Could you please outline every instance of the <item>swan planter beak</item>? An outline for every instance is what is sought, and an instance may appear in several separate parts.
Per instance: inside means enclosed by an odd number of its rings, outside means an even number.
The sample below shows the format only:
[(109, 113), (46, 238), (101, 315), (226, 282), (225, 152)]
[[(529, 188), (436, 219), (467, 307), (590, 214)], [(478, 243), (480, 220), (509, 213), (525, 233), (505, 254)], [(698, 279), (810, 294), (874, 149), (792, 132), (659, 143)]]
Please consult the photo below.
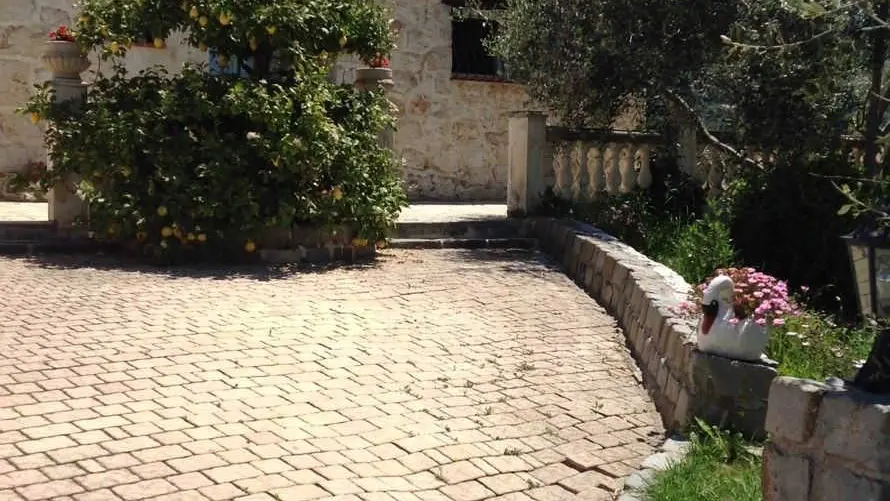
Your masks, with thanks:
[(738, 360), (751, 361), (759, 361), (769, 339), (768, 328), (757, 324), (752, 318), (737, 319), (733, 306), (734, 286), (732, 279), (727, 276), (718, 276), (711, 281), (705, 290), (702, 302), (702, 317), (699, 323), (697, 335), (697, 344), (700, 351)]

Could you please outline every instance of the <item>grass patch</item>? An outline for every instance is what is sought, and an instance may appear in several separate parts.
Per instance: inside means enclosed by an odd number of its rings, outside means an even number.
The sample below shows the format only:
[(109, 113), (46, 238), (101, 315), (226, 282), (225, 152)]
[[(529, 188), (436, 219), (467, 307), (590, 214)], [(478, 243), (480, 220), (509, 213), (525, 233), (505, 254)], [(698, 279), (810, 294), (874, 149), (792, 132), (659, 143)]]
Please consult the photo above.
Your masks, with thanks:
[(762, 469), (762, 459), (748, 450), (749, 445), (740, 435), (722, 431), (698, 421), (690, 435), (690, 448), (685, 458), (667, 470), (657, 474), (647, 488), (644, 499), (648, 501), (762, 501), (761, 475)]

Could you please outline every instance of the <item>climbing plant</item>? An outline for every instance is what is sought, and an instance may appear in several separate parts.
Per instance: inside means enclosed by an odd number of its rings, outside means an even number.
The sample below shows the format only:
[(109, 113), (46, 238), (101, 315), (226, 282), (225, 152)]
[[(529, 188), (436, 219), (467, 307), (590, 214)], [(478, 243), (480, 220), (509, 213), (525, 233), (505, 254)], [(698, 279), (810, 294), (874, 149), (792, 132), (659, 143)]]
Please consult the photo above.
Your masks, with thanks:
[[(379, 144), (378, 133), (392, 123), (390, 105), (381, 92), (364, 92), (331, 83), (327, 76), (338, 55), (354, 54), (366, 59), (388, 55), (393, 46), (386, 12), (372, 0), (341, 1), (337, 0), (215, 0), (131, 2), (84, 0), (75, 33), (83, 50), (96, 50), (112, 66), (91, 85), (85, 105), (76, 107), (53, 103), (49, 87), (42, 87), (21, 111), (51, 122), (46, 137), (54, 167), (41, 178), (46, 189), (64, 178), (78, 178), (77, 188), (90, 207), (88, 225), (97, 238), (137, 243), (149, 253), (160, 255), (217, 246), (235, 246), (250, 252), (257, 250), (257, 238), (267, 229), (306, 225), (329, 228), (346, 226), (355, 230), (355, 245), (368, 245), (383, 239), (405, 202), (398, 163), (391, 152)], [(156, 67), (131, 76), (124, 68), (123, 58), (134, 44), (150, 35), (152, 44), (161, 49), (173, 32), (184, 32), (189, 44), (200, 50), (217, 52), (222, 66), (238, 60), (246, 76), (211, 75), (204, 65), (187, 65), (173, 74)]]

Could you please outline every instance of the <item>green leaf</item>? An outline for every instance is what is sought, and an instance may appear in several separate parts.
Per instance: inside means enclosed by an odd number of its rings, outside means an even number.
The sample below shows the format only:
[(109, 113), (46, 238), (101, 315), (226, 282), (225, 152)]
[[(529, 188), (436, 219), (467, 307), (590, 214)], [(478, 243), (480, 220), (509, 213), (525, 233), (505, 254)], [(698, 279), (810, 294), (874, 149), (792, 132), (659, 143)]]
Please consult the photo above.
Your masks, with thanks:
[(849, 213), (853, 208), (853, 204), (846, 204), (842, 206), (841, 206), (839, 210), (837, 211), (837, 215), (845, 215)]

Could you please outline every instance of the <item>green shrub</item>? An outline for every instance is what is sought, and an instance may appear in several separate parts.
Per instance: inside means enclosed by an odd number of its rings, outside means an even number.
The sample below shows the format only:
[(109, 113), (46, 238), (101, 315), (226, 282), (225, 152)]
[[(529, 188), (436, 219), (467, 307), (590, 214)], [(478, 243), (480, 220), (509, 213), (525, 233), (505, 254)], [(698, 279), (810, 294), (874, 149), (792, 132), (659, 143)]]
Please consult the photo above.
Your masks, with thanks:
[(732, 266), (736, 264), (736, 252), (727, 226), (715, 216), (709, 215), (693, 221), (680, 220), (668, 225), (660, 232), (651, 232), (654, 239), (650, 244), (651, 257), (671, 268), (692, 284), (698, 284), (713, 274), (716, 269)]
[(84, 106), (55, 105), (46, 86), (21, 111), (52, 121), (46, 137), (54, 167), (40, 180), (45, 189), (70, 176), (80, 180), (77, 189), (89, 205), (89, 228), (101, 239), (139, 243), (148, 252), (159, 255), (219, 247), (255, 250), (255, 240), (267, 229), (306, 225), (325, 228), (346, 226), (356, 231), (357, 246), (382, 240), (406, 202), (396, 157), (377, 140), (383, 128), (392, 124), (390, 105), (381, 92), (365, 92), (331, 83), (327, 77), (334, 54), (348, 51), (364, 57), (390, 51), (391, 45), (385, 13), (368, 0), (345, 3), (332, 0), (289, 0), (280, 2), (201, 0), (190, 4), (163, 0), (163, 10), (155, 4), (86, 0), (77, 36), (84, 48), (105, 47), (105, 57), (119, 57), (136, 38), (147, 32), (162, 40), (172, 29), (191, 28), (191, 43), (233, 57), (253, 57), (248, 78), (212, 75), (199, 66), (187, 66), (176, 76), (154, 68), (131, 77), (119, 64), (91, 86)]
[(772, 328), (766, 354), (780, 363), (779, 370), (782, 375), (819, 380), (832, 376), (843, 377), (851, 377), (855, 372), (859, 364), (867, 358), (876, 334), (874, 329), (866, 327), (854, 327), (839, 325), (828, 315), (809, 310), (799, 317), (787, 319), (784, 326)]
[(840, 237), (853, 229), (851, 221), (837, 214), (837, 209), (847, 201), (825, 176), (859, 177), (858, 169), (840, 155), (832, 157), (780, 166), (766, 171), (744, 170), (722, 201), (732, 236), (739, 253), (740, 260), (769, 274), (786, 279), (795, 287), (808, 286), (812, 291), (811, 306), (852, 318), (856, 313), (855, 295), (848, 254)]

